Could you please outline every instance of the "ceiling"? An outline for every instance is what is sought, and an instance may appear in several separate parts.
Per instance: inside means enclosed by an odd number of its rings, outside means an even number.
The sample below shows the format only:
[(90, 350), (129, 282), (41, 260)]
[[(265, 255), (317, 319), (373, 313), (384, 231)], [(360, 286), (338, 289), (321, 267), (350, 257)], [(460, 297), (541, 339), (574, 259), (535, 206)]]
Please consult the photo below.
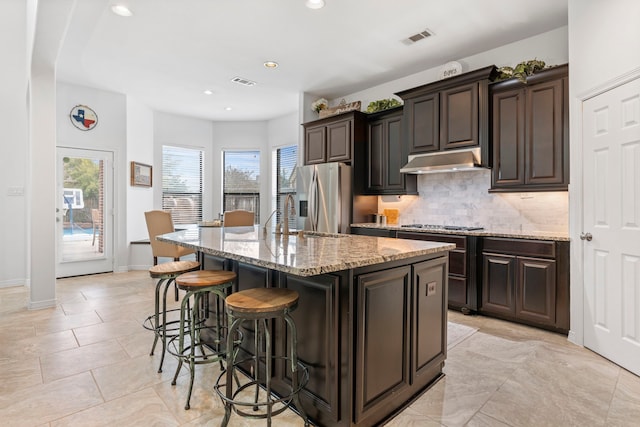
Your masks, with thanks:
[[(57, 78), (61, 81), (127, 94), (155, 110), (218, 121), (239, 120), (267, 120), (297, 111), (301, 92), (306, 92), (329, 99), (336, 98), (544, 32), (567, 25), (567, 0), (445, 0), (327, 0), (324, 9), (308, 9), (303, 0), (77, 0), (57, 63)], [(135, 15), (125, 18), (111, 13), (111, 4), (126, 4)], [(404, 43), (407, 38), (427, 29), (434, 35), (411, 45)], [(236, 76), (256, 82), (251, 88), (231, 81)], [(279, 62), (277, 69), (266, 69), (262, 63), (270, 60)]]

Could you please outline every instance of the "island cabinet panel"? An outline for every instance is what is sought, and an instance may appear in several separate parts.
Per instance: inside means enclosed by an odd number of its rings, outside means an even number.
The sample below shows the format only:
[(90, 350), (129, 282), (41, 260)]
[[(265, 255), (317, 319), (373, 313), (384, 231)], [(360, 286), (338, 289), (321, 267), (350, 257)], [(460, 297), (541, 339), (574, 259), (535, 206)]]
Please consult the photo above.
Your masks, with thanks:
[(361, 422), (370, 415), (386, 405), (389, 397), (409, 388), (409, 368), (410, 306), (409, 301), (411, 278), (411, 267), (404, 266), (396, 268), (361, 275), (357, 277), (357, 304), (359, 308), (357, 313), (356, 376), (355, 393), (356, 399), (355, 423)]
[[(299, 396), (308, 415), (321, 424), (330, 425), (348, 417), (344, 412), (348, 407), (348, 395), (340, 392), (347, 386), (346, 357), (347, 322), (340, 322), (341, 307), (347, 305), (340, 301), (341, 285), (346, 279), (338, 275), (328, 274), (309, 277), (303, 277), (281, 273), (279, 286), (297, 291), (300, 296), (298, 307), (291, 314), (297, 328), (297, 351), (299, 359), (309, 370), (309, 381)], [(284, 360), (279, 360), (277, 366), (274, 387), (277, 392), (281, 384), (291, 385), (289, 374), (284, 375), (285, 369)], [(283, 352), (287, 337), (283, 322), (279, 322), (277, 332), (279, 350)]]
[(449, 251), (449, 255), (448, 287), (447, 291), (448, 297), (448, 307), (452, 309), (461, 310), (464, 312), (472, 311), (476, 311), (478, 307), (477, 294), (477, 281), (476, 254), (477, 238), (473, 236), (464, 236), (417, 232), (397, 231), (397, 238), (401, 238), (415, 240), (424, 240), (456, 244), (456, 249)]
[(412, 354), (411, 381), (412, 385), (428, 383), (432, 378), (430, 373), (434, 364), (440, 363), (446, 356), (446, 335), (443, 328), (433, 327), (443, 323), (446, 316), (445, 309), (447, 302), (447, 289), (445, 285), (447, 281), (447, 272), (446, 265), (441, 258), (413, 265), (412, 271), (413, 276), (412, 289)]

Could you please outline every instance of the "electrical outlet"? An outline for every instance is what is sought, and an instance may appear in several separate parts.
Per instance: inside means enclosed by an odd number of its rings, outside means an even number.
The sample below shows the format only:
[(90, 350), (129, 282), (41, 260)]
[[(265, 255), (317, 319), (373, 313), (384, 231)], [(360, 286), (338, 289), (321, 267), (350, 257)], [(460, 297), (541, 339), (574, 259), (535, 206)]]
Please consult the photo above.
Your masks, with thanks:
[(427, 283), (427, 290), (426, 297), (431, 296), (436, 294), (437, 284), (437, 282), (433, 281), (435, 282), (431, 282)]

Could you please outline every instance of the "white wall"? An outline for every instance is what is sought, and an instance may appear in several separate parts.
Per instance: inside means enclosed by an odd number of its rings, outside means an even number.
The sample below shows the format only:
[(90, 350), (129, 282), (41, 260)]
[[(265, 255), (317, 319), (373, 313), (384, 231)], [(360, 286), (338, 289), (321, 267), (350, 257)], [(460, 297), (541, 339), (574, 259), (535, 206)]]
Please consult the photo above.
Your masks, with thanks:
[[(107, 151), (113, 153), (114, 159), (114, 234), (114, 271), (128, 271), (127, 211), (127, 196), (128, 174), (127, 151), (127, 119), (126, 108), (127, 104), (125, 95), (96, 89), (59, 82), (57, 86), (56, 111), (57, 132), (56, 143), (57, 147), (67, 147)], [(98, 124), (90, 131), (81, 131), (74, 127), (69, 118), (69, 114), (73, 107), (80, 104), (90, 106), (96, 113), (98, 117)]]
[[(33, 33), (29, 36), (31, 43), (27, 39), (29, 31), (25, 31), (25, 24), (28, 18), (25, 3), (21, 1), (3, 2), (0, 18), (0, 50), (3, 54), (3, 64), (0, 68), (0, 109), (0, 158), (4, 159), (0, 173), (0, 238), (4, 244), (0, 245), (0, 287), (22, 285), (27, 282), (27, 218), (26, 201), (28, 141), (27, 113), (28, 59), (24, 52), (31, 52)], [(10, 196), (8, 193), (10, 189), (22, 190), (22, 195)]]
[(213, 214), (223, 213), (222, 202), (222, 180), (223, 172), (222, 167), (223, 163), (222, 150), (260, 150), (260, 167), (262, 175), (268, 175), (260, 177), (260, 197), (261, 201), (260, 212), (260, 218), (263, 222), (270, 213), (269, 176), (270, 165), (269, 161), (268, 126), (268, 121), (257, 121), (255, 122), (213, 122), (213, 150), (212, 154), (213, 166), (213, 175), (212, 179), (213, 189)]
[(636, 0), (569, 0), (569, 53), (570, 109), (571, 179), (570, 192), (570, 234), (572, 238), (571, 253), (571, 274), (570, 339), (579, 344), (583, 343), (584, 321), (583, 255), (582, 246), (578, 237), (582, 231), (582, 185), (583, 175), (591, 172), (582, 168), (582, 100), (589, 94), (593, 95), (604, 86), (609, 86), (621, 77), (634, 73), (640, 76), (640, 28), (638, 24), (640, 16), (640, 3)]
[[(522, 61), (536, 58), (545, 61), (547, 65), (559, 65), (567, 63), (569, 59), (568, 50), (568, 28), (566, 26), (468, 57), (456, 60), (462, 64), (463, 72), (473, 71), (490, 65), (503, 66), (513, 66)], [(344, 98), (346, 102), (361, 101), (363, 111), (371, 101), (393, 97), (399, 99), (394, 93), (426, 84), (439, 80), (438, 74), (441, 67), (435, 67), (415, 74), (354, 93), (339, 97), (329, 102), (333, 106)], [(306, 107), (310, 108), (310, 101)]]

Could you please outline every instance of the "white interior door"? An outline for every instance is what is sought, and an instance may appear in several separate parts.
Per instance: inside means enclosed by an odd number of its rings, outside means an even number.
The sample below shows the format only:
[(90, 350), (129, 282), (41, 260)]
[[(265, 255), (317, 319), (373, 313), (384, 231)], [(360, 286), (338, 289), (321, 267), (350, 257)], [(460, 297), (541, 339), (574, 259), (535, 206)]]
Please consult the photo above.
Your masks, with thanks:
[(584, 178), (583, 242), (584, 264), (584, 345), (634, 373), (640, 375), (640, 79), (636, 79), (583, 102)]
[(57, 182), (56, 215), (56, 278), (113, 271), (113, 235), (112, 231), (113, 215), (113, 153), (109, 152), (68, 148), (57, 148)]

